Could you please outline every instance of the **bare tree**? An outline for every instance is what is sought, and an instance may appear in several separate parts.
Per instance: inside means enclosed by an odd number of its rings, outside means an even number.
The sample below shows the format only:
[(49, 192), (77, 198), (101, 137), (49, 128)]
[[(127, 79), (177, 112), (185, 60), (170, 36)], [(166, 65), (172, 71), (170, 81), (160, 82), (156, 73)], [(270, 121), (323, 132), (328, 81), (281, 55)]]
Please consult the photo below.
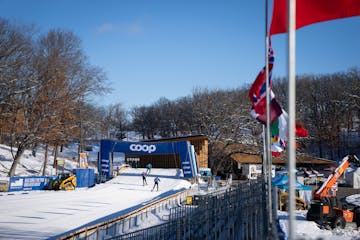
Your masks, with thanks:
[(135, 107), (131, 110), (130, 114), (132, 118), (131, 130), (132, 129), (141, 134), (143, 139), (154, 139), (158, 128), (158, 124), (157, 120), (158, 118), (156, 110), (154, 106), (148, 106), (150, 107), (143, 106), (139, 106), (141, 107)]
[(120, 140), (124, 139), (126, 137), (126, 133), (129, 127), (129, 123), (128, 114), (122, 104), (118, 103), (113, 106), (114, 108), (114, 115), (113, 113), (114, 118), (114, 122), (115, 134), (117, 139)]
[(184, 98), (180, 98), (175, 101), (174, 112), (173, 111), (174, 117), (174, 123), (176, 127), (176, 135), (174, 136), (183, 135), (187, 135), (195, 133), (196, 134), (197, 133), (196, 129), (194, 116), (193, 101), (191, 97), (182, 97)]
[(59, 30), (54, 30), (41, 37), (35, 46), (35, 56), (32, 62), (32, 67), (35, 73), (36, 80), (40, 83), (28, 93), (19, 95), (16, 107), (7, 122), (11, 121), (12, 128), (11, 132), (13, 145), (17, 145), (17, 151), (13, 163), (9, 172), (9, 176), (13, 176), (21, 155), (25, 149), (36, 143), (41, 143), (57, 145), (65, 141), (69, 141), (73, 139), (81, 129), (78, 125), (79, 110), (83, 99), (90, 93), (97, 93), (101, 87), (95, 88), (93, 87), (105, 80), (102, 75), (87, 63), (81, 48), (79, 39), (72, 33)]
[(176, 124), (176, 119), (177, 115), (176, 114), (175, 103), (163, 97), (158, 100), (153, 106), (154, 110), (154, 113), (156, 113), (156, 117), (154, 125), (158, 125), (156, 131), (159, 136), (164, 137), (172, 137), (177, 136), (178, 127)]
[(222, 168), (228, 168), (230, 155), (237, 152), (242, 152), (242, 149), (236, 149), (231, 152), (225, 151), (229, 146), (237, 143), (256, 144), (259, 140), (258, 136), (260, 126), (249, 116), (250, 108), (250, 104), (249, 104), (246, 90), (222, 90), (210, 91), (206, 89), (201, 90), (197, 89), (193, 94), (194, 114), (198, 128), (199, 133), (206, 134), (209, 138), (209, 162), (212, 169), (217, 172)]
[(32, 57), (32, 42), (30, 34), (32, 33), (31, 27), (19, 27), (12, 25), (7, 21), (0, 18), (0, 106), (5, 107), (2, 105), (11, 105), (14, 98), (18, 95), (26, 92), (36, 85), (36, 81), (33, 77), (33, 73), (29, 67)]
[(116, 138), (120, 140), (125, 138), (126, 136), (126, 131), (128, 130), (129, 126), (129, 122), (127, 113), (122, 105), (123, 104), (118, 103), (118, 104), (111, 105), (104, 109), (104, 116), (101, 122), (106, 134), (108, 138), (110, 138), (110, 134), (113, 134)]

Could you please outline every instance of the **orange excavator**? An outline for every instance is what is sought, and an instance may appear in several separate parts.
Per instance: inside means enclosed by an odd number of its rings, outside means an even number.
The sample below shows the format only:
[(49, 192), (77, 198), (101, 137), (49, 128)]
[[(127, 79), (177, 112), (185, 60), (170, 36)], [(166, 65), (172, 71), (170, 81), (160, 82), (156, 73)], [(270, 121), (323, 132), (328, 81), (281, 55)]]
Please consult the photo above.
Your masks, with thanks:
[(330, 228), (345, 228), (346, 222), (356, 222), (358, 228), (360, 225), (360, 206), (353, 209), (348, 209), (344, 206), (340, 208), (334, 187), (337, 183), (337, 181), (343, 174), (348, 167), (352, 164), (356, 166), (356, 167), (360, 167), (360, 162), (358, 158), (354, 155), (347, 155), (335, 170), (320, 187), (320, 188), (315, 191), (314, 196), (307, 214), (307, 220), (314, 221), (322, 225), (332, 226)]

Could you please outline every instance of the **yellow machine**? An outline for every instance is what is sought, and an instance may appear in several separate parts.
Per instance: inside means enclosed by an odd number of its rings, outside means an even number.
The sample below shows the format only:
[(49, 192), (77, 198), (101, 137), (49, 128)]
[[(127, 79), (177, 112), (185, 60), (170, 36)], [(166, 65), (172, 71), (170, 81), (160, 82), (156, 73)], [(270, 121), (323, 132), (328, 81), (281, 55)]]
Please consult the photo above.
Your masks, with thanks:
[(59, 188), (61, 190), (75, 190), (76, 186), (76, 175), (72, 175), (61, 182)]
[(57, 179), (54, 180), (50, 183), (49, 190), (75, 190), (76, 186), (76, 175), (71, 175), (64, 173), (65, 174), (60, 174)]
[[(289, 210), (288, 209), (288, 193), (285, 192), (281, 192), (279, 195), (279, 200), (280, 210), (285, 211)], [(296, 210), (306, 210), (306, 203), (302, 198), (298, 197), (296, 197)]]

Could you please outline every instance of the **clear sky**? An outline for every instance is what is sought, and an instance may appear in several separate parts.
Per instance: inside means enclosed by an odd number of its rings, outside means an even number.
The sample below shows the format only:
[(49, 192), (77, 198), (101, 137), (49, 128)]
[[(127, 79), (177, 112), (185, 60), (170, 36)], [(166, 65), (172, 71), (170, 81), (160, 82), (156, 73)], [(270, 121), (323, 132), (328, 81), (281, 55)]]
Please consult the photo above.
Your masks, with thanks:
[[(43, 34), (52, 29), (63, 29), (73, 31), (82, 41), (82, 46), (92, 65), (100, 66), (107, 75), (113, 92), (101, 98), (94, 99), (96, 103), (103, 105), (122, 103), (126, 108), (152, 104), (162, 97), (172, 100), (191, 95), (196, 87), (215, 89), (231, 89), (250, 85), (264, 64), (265, 54), (264, 40), (265, 30), (265, 0), (134, 0), (0, 0), (0, 16), (17, 24), (34, 24)], [(296, 42), (296, 74), (322, 74), (346, 71), (355, 66), (360, 67), (360, 17), (355, 17), (311, 25), (298, 30)], [(272, 40), (275, 53), (274, 77), (286, 77), (287, 34), (274, 35)]]

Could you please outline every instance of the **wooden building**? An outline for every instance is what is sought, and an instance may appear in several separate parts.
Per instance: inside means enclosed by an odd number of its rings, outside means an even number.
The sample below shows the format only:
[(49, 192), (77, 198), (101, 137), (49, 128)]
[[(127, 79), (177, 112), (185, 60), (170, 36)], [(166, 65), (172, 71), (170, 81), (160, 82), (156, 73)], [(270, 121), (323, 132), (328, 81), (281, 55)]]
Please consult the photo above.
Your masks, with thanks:
[[(223, 149), (226, 155), (228, 155), (230, 159), (233, 162), (232, 167), (232, 172), (236, 174), (239, 178), (244, 174), (244, 170), (248, 169), (249, 165), (262, 165), (262, 147), (255, 146), (251, 145), (247, 145), (235, 143), (224, 147), (224, 144), (219, 142), (216, 147), (219, 149)], [(298, 153), (296, 157), (296, 167), (301, 167), (317, 169), (322, 169), (326, 167), (333, 167), (337, 165), (336, 161), (320, 158), (313, 157)], [(286, 154), (283, 154), (279, 157), (272, 157), (272, 163), (277, 167), (287, 167), (287, 161)]]
[[(296, 158), (296, 166), (299, 167), (310, 167), (319, 166), (317, 167), (326, 166), (334, 166), (336, 165), (336, 161), (320, 158), (313, 157), (302, 155), (297, 155)], [(262, 164), (262, 156), (258, 154), (242, 153), (235, 153), (231, 155), (231, 158), (238, 163), (245, 164)], [(285, 156), (281, 156), (283, 157), (272, 157), (272, 163), (275, 165), (287, 166), (287, 160)]]
[[(239, 163), (258, 164), (262, 164), (262, 146), (261, 148), (257, 146), (240, 144), (235, 142), (234, 144), (228, 145), (224, 150), (226, 154), (230, 156), (231, 159)], [(298, 153), (296, 157), (296, 166), (298, 167), (315, 166), (313, 165), (322, 166), (320, 165), (329, 166), (336, 166), (336, 161), (320, 158), (313, 157)], [(286, 155), (283, 154), (279, 157), (272, 157), (272, 161), (274, 165), (286, 165), (287, 163)], [(222, 143), (218, 143), (217, 148), (224, 148)]]

